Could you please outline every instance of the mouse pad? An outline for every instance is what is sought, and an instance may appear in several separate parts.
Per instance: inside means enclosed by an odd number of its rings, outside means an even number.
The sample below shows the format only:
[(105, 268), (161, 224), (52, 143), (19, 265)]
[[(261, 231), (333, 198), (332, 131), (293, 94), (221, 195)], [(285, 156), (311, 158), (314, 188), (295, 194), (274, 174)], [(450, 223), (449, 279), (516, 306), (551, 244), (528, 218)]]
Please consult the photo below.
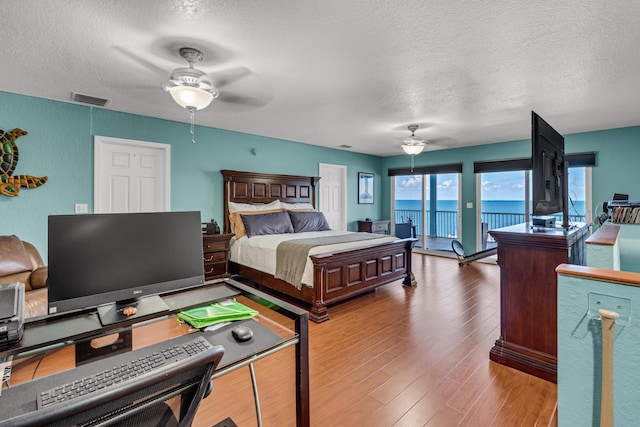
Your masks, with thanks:
[[(222, 345), (225, 349), (223, 357), (218, 365), (218, 369), (224, 367), (253, 354), (268, 350), (281, 343), (285, 339), (253, 319), (235, 321), (216, 330), (211, 332), (204, 332), (211, 343), (215, 345)], [(237, 342), (232, 335), (232, 330), (239, 325), (248, 326), (254, 334), (250, 340), (243, 342)]]

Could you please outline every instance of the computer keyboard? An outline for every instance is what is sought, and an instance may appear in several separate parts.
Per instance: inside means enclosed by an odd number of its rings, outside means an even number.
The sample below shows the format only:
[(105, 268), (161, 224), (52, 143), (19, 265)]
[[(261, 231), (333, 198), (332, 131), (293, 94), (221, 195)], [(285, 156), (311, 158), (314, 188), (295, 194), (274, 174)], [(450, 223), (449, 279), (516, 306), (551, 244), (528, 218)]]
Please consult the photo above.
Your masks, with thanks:
[(97, 392), (108, 391), (110, 387), (129, 381), (139, 380), (144, 375), (188, 358), (194, 357), (214, 346), (201, 334), (191, 334), (133, 351), (92, 362), (75, 369), (57, 374), (60, 378), (56, 386), (41, 392), (37, 395), (37, 405), (38, 409), (46, 408)]

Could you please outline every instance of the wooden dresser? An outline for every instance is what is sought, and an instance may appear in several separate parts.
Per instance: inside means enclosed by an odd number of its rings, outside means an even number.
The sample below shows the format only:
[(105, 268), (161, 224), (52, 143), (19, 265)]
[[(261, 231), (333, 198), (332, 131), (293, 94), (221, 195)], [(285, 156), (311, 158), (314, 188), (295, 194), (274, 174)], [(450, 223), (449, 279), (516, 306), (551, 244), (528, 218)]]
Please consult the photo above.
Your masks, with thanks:
[(228, 269), (228, 265), (230, 245), (230, 240), (234, 235), (230, 233), (228, 234), (213, 234), (203, 235), (203, 256), (205, 280), (210, 280), (218, 278), (229, 277)]
[(388, 220), (372, 220), (366, 221), (358, 221), (358, 232), (366, 232), (380, 234), (387, 234), (388, 229), (390, 221)]

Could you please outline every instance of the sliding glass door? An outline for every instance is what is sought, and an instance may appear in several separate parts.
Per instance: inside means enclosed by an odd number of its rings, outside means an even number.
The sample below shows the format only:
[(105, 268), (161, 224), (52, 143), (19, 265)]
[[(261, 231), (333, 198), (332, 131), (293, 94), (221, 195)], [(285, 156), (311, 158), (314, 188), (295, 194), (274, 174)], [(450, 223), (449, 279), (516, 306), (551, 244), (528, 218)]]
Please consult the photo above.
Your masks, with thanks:
[(489, 229), (501, 228), (506, 226), (525, 222), (530, 210), (530, 202), (526, 203), (529, 198), (529, 171), (510, 171), (508, 172), (500, 172), (484, 173), (480, 175), (481, 189), (480, 195), (483, 221), (489, 224)]
[(480, 221), (477, 227), (480, 237), (478, 249), (483, 250), (496, 245), (487, 231), (525, 222), (528, 220), (530, 209), (530, 198), (529, 171), (508, 171), (506, 172), (495, 172), (483, 173), (479, 175), (480, 189), (480, 202), (481, 210)]
[(399, 230), (404, 227), (399, 224), (410, 224), (419, 240), (416, 247), (432, 250), (438, 250), (451, 251), (451, 241), (459, 237), (460, 217), (460, 206), (459, 173), (443, 173), (441, 174), (406, 175), (398, 175), (393, 177), (394, 198), (392, 215), (395, 225), (395, 229)]
[[(530, 171), (526, 170), (514, 171), (478, 173), (479, 193), (481, 208), (477, 226), (479, 231), (478, 250), (493, 246), (492, 237), (486, 233), (490, 230), (505, 227), (530, 221), (532, 207), (531, 194)], [(590, 180), (590, 168), (584, 167), (569, 167), (569, 216), (570, 222), (582, 222), (590, 220), (590, 213), (587, 208), (589, 204), (591, 191)], [(561, 215), (556, 215), (556, 221), (558, 225), (562, 223)]]

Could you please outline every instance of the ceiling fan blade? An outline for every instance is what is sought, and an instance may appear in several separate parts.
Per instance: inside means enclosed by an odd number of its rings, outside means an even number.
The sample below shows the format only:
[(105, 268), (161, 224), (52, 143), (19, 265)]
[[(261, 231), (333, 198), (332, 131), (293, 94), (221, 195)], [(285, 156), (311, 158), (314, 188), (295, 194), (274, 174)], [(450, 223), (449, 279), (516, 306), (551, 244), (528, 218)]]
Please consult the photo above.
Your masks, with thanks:
[(232, 84), (252, 74), (252, 72), (248, 68), (241, 66), (231, 68), (212, 72), (208, 74), (212, 77), (214, 84), (217, 88), (222, 88)]
[(436, 146), (445, 148), (454, 147), (458, 144), (458, 140), (454, 138), (450, 137), (441, 137), (437, 138), (431, 139), (425, 142), (428, 144)]
[(268, 99), (252, 97), (244, 95), (237, 94), (225, 92), (222, 92), (217, 99), (218, 100), (227, 103), (243, 105), (256, 108), (261, 107), (267, 105), (269, 101)]
[(415, 136), (411, 136), (413, 137), (405, 137), (403, 140), (404, 143), (427, 143), (428, 141), (421, 137)]
[(144, 68), (158, 75), (168, 77), (170, 70), (168, 71), (140, 57), (134, 53), (123, 47), (119, 46), (113, 46), (112, 48), (118, 52)]

